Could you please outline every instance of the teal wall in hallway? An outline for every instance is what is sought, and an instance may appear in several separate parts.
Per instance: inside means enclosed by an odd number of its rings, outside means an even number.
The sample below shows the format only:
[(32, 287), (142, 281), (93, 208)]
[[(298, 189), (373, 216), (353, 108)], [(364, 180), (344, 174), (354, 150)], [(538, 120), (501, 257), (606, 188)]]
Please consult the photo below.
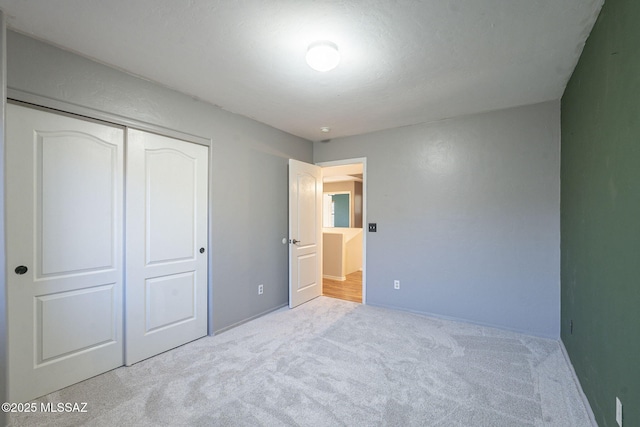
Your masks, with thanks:
[(349, 207), (350, 202), (349, 198), (349, 194), (336, 194), (331, 197), (334, 203), (334, 227), (349, 227), (350, 214)]
[(640, 426), (640, 24), (640, 3), (636, 0), (607, 0), (586, 45), (578, 65), (562, 98), (561, 189), (561, 336), (600, 426), (617, 426), (615, 418), (615, 397), (619, 397), (623, 404), (624, 426)]

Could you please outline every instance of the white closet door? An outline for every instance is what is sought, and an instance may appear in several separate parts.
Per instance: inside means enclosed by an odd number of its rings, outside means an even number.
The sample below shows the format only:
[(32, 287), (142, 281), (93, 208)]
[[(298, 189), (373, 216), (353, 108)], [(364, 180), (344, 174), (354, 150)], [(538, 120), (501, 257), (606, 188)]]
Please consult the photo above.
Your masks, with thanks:
[(126, 280), (126, 340), (125, 363), (129, 365), (206, 335), (207, 331), (207, 256), (208, 147), (137, 130), (127, 130), (127, 151), (126, 218), (127, 226), (126, 249), (127, 253)]
[(9, 104), (7, 108), (6, 161), (7, 187), (7, 224), (9, 401), (24, 402), (123, 365), (122, 303), (123, 129), (42, 111)]

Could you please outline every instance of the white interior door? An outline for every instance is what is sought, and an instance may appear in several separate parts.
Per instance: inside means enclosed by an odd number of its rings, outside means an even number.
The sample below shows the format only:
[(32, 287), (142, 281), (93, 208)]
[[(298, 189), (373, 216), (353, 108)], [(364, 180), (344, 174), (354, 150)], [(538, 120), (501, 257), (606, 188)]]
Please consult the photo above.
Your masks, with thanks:
[(321, 167), (290, 159), (289, 164), (289, 306), (292, 308), (321, 295), (322, 291), (321, 269), (322, 215), (322, 196), (323, 188)]
[(122, 307), (122, 282), (123, 150), (123, 129), (10, 104), (7, 108), (6, 160), (8, 304), (9, 399), (13, 402), (24, 402), (120, 366), (123, 362)]
[(129, 365), (206, 335), (207, 331), (207, 259), (208, 147), (129, 128), (127, 135), (126, 219), (127, 223), (126, 252), (126, 334), (125, 363)]

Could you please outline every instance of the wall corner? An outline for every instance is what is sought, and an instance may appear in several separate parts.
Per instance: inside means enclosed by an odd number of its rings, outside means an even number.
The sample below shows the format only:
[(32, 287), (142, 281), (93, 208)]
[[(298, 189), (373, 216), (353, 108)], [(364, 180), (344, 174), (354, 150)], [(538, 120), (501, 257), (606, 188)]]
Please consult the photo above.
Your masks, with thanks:
[[(5, 208), (5, 196), (4, 192), (5, 184), (4, 158), (5, 150), (5, 120), (6, 98), (6, 24), (4, 12), (0, 9), (0, 277), (6, 279), (6, 253), (5, 230), (5, 220), (4, 216)], [(0, 280), (0, 291), (2, 294), (0, 301), (0, 402), (7, 402), (7, 380), (8, 376), (7, 363), (7, 297), (6, 280)], [(5, 426), (9, 424), (9, 420), (6, 413), (0, 411), (0, 424)]]

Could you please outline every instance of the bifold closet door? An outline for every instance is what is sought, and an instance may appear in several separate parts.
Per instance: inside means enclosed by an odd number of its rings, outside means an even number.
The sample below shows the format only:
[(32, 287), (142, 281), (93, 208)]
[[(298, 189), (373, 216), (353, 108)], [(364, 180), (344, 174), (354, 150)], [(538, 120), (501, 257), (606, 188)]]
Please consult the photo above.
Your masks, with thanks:
[(126, 330), (125, 363), (129, 365), (206, 335), (207, 331), (207, 274), (208, 147), (129, 128), (127, 135), (126, 225)]
[(120, 128), (35, 109), (9, 104), (7, 108), (6, 153), (6, 195), (8, 319), (9, 401), (25, 402), (117, 367), (123, 364), (122, 308), (123, 186), (124, 130)]

